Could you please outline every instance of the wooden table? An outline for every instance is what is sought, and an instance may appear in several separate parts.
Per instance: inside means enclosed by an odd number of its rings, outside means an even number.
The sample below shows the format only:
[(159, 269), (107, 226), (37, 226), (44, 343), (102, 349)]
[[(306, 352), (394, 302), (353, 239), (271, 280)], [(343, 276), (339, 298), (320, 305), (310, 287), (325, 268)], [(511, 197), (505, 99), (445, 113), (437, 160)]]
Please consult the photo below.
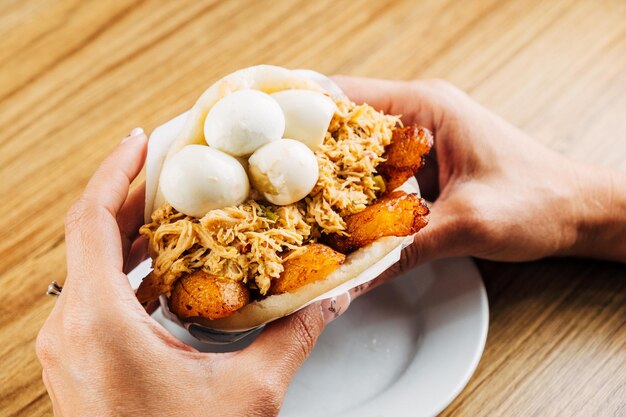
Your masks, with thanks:
[[(578, 159), (626, 169), (626, 3), (622, 0), (585, 1), (483, 0), (468, 2), (412, 1), (230, 1), (154, 1), (11, 0), (0, 2), (0, 145), (1, 193), (0, 286), (0, 415), (50, 416), (51, 406), (39, 377), (41, 370), (34, 353), (34, 338), (55, 301), (43, 295), (48, 282), (65, 276), (63, 227), (64, 213), (101, 160), (133, 126), (143, 126), (147, 131), (190, 107), (199, 94), (218, 77), (239, 68), (261, 63), (318, 69), (327, 74), (341, 73), (390, 78), (443, 77), (459, 85), (474, 97), (549, 146)], [(550, 260), (523, 264), (479, 262), (491, 303), (491, 323), (485, 352), (475, 376), (443, 416), (601, 416), (626, 415), (626, 268), (622, 265), (583, 260)]]

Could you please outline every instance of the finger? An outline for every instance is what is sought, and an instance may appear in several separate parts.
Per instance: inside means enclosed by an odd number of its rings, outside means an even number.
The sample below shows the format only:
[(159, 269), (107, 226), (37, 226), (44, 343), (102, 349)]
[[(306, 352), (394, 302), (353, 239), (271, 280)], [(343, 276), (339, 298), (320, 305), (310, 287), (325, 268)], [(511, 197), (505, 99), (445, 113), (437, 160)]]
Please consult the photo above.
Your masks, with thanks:
[(432, 207), (428, 225), (416, 234), (412, 244), (403, 250), (399, 261), (394, 264), (375, 279), (350, 290), (352, 300), (366, 294), (381, 285), (393, 279), (402, 273), (427, 262), (448, 257), (467, 255), (471, 252), (468, 242), (463, 238), (466, 234), (463, 229), (463, 222), (458, 220), (458, 212), (453, 212), (444, 201), (435, 203)]
[[(127, 200), (130, 184), (142, 168), (146, 151), (146, 138), (142, 131), (123, 142), (105, 160), (100, 166), (89, 182), (83, 194), (72, 210), (68, 220), (67, 230), (68, 258), (72, 257), (76, 244), (83, 246), (88, 243), (92, 245), (97, 245), (99, 249), (103, 249), (103, 254), (108, 253), (118, 260), (121, 254), (117, 249), (120, 238), (120, 230), (117, 224), (118, 211), (125, 228), (133, 227), (132, 223), (136, 221), (130, 213), (130, 209), (137, 204), (140, 194), (132, 196)], [(128, 200), (128, 206), (122, 211), (123, 205)], [(111, 225), (112, 221), (116, 222), (115, 227)], [(86, 259), (78, 257), (82, 262)], [(108, 259), (104, 255), (101, 259)], [(88, 242), (83, 240), (88, 237)]]
[(398, 81), (346, 76), (333, 76), (332, 78), (342, 89), (350, 99), (357, 103), (366, 103), (387, 114), (402, 115), (403, 124), (415, 124), (425, 127), (434, 133), (438, 130), (442, 123), (446, 102), (443, 94), (437, 94), (433, 81), (426, 80), (422, 81)]
[(442, 137), (436, 133), (442, 131), (444, 115), (453, 113), (450, 103), (450, 96), (458, 95), (455, 88), (447, 83), (435, 80), (401, 81), (396, 81), (344, 76), (336, 76), (332, 78), (351, 99), (358, 103), (366, 102), (382, 112), (389, 114), (401, 114), (404, 125), (415, 124), (425, 127), (433, 132), (435, 139), (435, 146), (426, 158), (426, 163), (416, 176), (422, 189), (422, 195), (433, 202), (439, 195), (438, 168), (436, 158), (436, 144)]
[(396, 274), (392, 272), (393, 267), (397, 264), (395, 264), (384, 272), (378, 277), (370, 281), (353, 288), (349, 292), (350, 295), (353, 301), (354, 300), (368, 293), (375, 288), (393, 278)]
[(133, 242), (137, 238), (139, 228), (143, 225), (144, 221), (145, 191), (145, 182), (132, 191), (117, 214), (117, 220), (122, 238), (123, 252), (126, 256)]
[(360, 285), (350, 290), (350, 295), (353, 301), (354, 300), (368, 293), (381, 285), (382, 285), (399, 275), (402, 271), (401, 272), (400, 262), (397, 262), (391, 266), (380, 275), (374, 279), (370, 281)]
[(467, 255), (470, 251), (471, 242), (467, 242), (464, 216), (469, 215), (458, 210), (448, 201), (440, 199), (431, 206), (428, 225), (417, 233), (414, 238), (413, 243), (403, 250), (399, 261), (390, 272), (395, 275), (427, 262), (448, 257)]
[(89, 182), (83, 194), (70, 210), (66, 222), (66, 235), (68, 274), (66, 282), (66, 290), (72, 287), (74, 277), (80, 277), (80, 287), (97, 291), (102, 288), (106, 288), (108, 283), (102, 281), (102, 273), (110, 280), (111, 272), (117, 271), (121, 273), (123, 265), (122, 246), (120, 231), (116, 217), (127, 197), (129, 186), (141, 169), (145, 158), (146, 148), (146, 137), (142, 130), (119, 145), (110, 156), (105, 159)]
[(147, 138), (142, 129), (138, 128), (133, 130), (130, 136), (124, 139), (120, 145), (103, 161), (90, 180), (81, 198), (87, 202), (106, 209), (116, 216), (127, 198), (130, 185), (142, 168), (145, 160), (147, 143)]
[(298, 368), (310, 354), (326, 324), (322, 307), (320, 303), (314, 303), (306, 308), (268, 325), (254, 343), (243, 351), (238, 356), (243, 362), (249, 364), (243, 366), (253, 366), (259, 369), (259, 364), (263, 364), (263, 370), (276, 383), (286, 387)]

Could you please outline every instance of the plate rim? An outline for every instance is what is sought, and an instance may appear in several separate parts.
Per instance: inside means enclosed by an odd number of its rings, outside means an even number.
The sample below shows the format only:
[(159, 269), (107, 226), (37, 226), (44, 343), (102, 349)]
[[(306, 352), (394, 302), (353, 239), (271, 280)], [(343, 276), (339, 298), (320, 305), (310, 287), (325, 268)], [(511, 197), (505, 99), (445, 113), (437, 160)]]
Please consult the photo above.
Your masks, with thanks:
[[(472, 275), (468, 288), (472, 293), (474, 300), (467, 304), (465, 312), (471, 311), (474, 316), (474, 326), (471, 331), (474, 336), (470, 339), (472, 343), (462, 345), (471, 347), (466, 352), (467, 359), (454, 369), (458, 369), (461, 376), (448, 380), (454, 382), (445, 383), (447, 388), (440, 391), (444, 394), (427, 404), (423, 412), (419, 413), (420, 416), (436, 416), (447, 408), (465, 388), (474, 374), (482, 357), (486, 344), (489, 326), (489, 302), (483, 279), (477, 266), (473, 259), (469, 257), (455, 257), (434, 261), (417, 267), (405, 272), (406, 274), (426, 266), (437, 269), (442, 266), (454, 269), (448, 272), (439, 272), (453, 278), (454, 272), (461, 268), (470, 270), (463, 276)], [(346, 410), (329, 412), (329, 416), (337, 417), (341, 416), (352, 417), (388, 415), (398, 416), (415, 416), (415, 407), (407, 408), (407, 405), (412, 404), (413, 396), (405, 395), (399, 398), (406, 398), (406, 402), (394, 402), (394, 396), (404, 394), (400, 391), (405, 389), (410, 381), (401, 381), (408, 374), (404, 374), (386, 388), (359, 404), (355, 404)], [(404, 371), (406, 372), (420, 355), (419, 346), (418, 351), (413, 355)], [(417, 314), (419, 314), (437, 307), (441, 303), (433, 303)], [(292, 406), (288, 414), (280, 413), (279, 417), (290, 417), (294, 411)], [(427, 324), (426, 333), (437, 331), (437, 326), (430, 328)], [(418, 346), (423, 345), (425, 339), (421, 339)], [(441, 293), (446, 287), (437, 290)], [(430, 315), (422, 315), (428, 319)], [(456, 264), (452, 268), (450, 264)], [(432, 355), (432, 350), (428, 353)]]
[(434, 415), (438, 415), (446, 409), (463, 391), (469, 382), (471, 378), (475, 373), (482, 358), (486, 344), (488, 335), (490, 319), (490, 313), (488, 297), (482, 276), (474, 259), (470, 257), (465, 257), (472, 264), (479, 276), (480, 287), (479, 289), (481, 302), (480, 306), (481, 314), (486, 318), (481, 323), (478, 349), (474, 352), (471, 363), (466, 372), (462, 380), (459, 381), (456, 388), (448, 397), (435, 413)]

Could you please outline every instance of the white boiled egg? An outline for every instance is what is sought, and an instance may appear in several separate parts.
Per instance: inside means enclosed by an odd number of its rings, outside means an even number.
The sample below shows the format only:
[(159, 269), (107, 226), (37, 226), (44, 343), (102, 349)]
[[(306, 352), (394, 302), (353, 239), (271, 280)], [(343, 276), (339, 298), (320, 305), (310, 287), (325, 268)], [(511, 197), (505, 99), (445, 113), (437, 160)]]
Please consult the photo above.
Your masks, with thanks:
[(160, 177), (160, 186), (165, 199), (177, 210), (189, 216), (201, 217), (211, 210), (241, 204), (249, 194), (249, 182), (245, 171), (240, 162), (236, 159), (218, 150), (202, 145), (187, 145), (165, 162)]
[(251, 180), (255, 188), (270, 202), (277, 205), (287, 205), (295, 202), (305, 197), (314, 187), (318, 179), (319, 173), (317, 160), (313, 152), (305, 145), (298, 141), (290, 139), (284, 139), (272, 142), (256, 150), (249, 159), (249, 169)]
[(285, 128), (284, 137), (295, 139), (305, 144), (315, 152), (323, 142), (331, 120), (337, 108), (335, 102), (329, 97), (321, 93), (313, 91), (292, 89), (278, 92), (271, 95), (279, 104), (285, 116)]
[(285, 128), (285, 119), (281, 108), (271, 96), (258, 90), (241, 90), (230, 93), (217, 102), (210, 110), (205, 120), (204, 127), (205, 139), (208, 145), (234, 156), (247, 156), (265, 144), (282, 138)]

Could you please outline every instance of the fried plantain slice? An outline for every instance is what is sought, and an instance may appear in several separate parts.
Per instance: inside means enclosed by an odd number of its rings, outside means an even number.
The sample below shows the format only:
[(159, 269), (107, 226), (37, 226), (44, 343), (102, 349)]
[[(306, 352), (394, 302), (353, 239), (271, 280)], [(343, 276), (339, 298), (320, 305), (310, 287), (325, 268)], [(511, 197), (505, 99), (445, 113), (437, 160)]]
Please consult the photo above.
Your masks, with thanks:
[(250, 294), (248, 289), (243, 283), (225, 278), (215, 276), (203, 271), (196, 271), (179, 279), (173, 286), (168, 303), (170, 311), (181, 318), (200, 317), (215, 319), (227, 317), (250, 302)]
[(336, 234), (326, 235), (324, 242), (334, 249), (342, 253), (349, 253), (359, 248), (367, 245), (382, 237), (389, 236), (407, 236), (417, 232), (427, 224), (426, 216), (429, 211), (424, 201), (415, 194), (407, 194), (403, 191), (395, 191), (390, 194), (379, 199), (362, 211), (345, 217), (347, 237)]
[(413, 125), (402, 128), (396, 128), (393, 133), (392, 141), (386, 148), (383, 157), (387, 160), (377, 165), (377, 172), (383, 177), (385, 184), (385, 190), (384, 194), (389, 194), (418, 172), (424, 163), (424, 156), (429, 152), (433, 145), (433, 136), (427, 129)]
[(269, 290), (269, 295), (274, 295), (292, 291), (305, 285), (324, 278), (344, 263), (346, 256), (336, 251), (325, 245), (318, 243), (313, 243), (304, 247), (301, 252), (294, 256), (285, 260), (283, 264), (284, 269), (279, 278), (273, 281), (272, 285)]

